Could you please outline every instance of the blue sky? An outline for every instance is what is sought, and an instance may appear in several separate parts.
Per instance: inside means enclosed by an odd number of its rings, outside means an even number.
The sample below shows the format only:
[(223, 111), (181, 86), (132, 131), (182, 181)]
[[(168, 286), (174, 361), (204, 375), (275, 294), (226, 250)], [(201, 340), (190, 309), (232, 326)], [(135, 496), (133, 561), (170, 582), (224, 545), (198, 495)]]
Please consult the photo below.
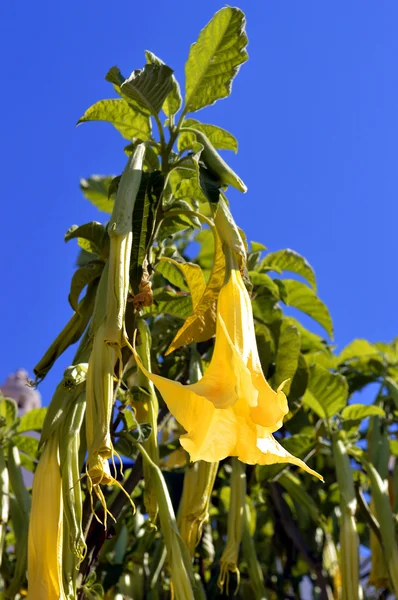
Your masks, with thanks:
[[(228, 193), (236, 220), (251, 240), (264, 242), (270, 250), (290, 247), (305, 255), (316, 271), (320, 297), (327, 303), (334, 321), (336, 342), (340, 348), (356, 337), (388, 341), (398, 334), (397, 310), (398, 136), (397, 68), (398, 48), (398, 3), (388, 0), (382, 3), (359, 0), (328, 2), (314, 1), (241, 0), (239, 5), (247, 14), (250, 58), (234, 81), (232, 97), (196, 114), (201, 120), (218, 124), (233, 132), (239, 140), (239, 155), (228, 154), (229, 161), (250, 188), (246, 196), (232, 190)], [(0, 3), (0, 50), (2, 58), (1, 131), (2, 196), (1, 275), (2, 343), (0, 353), (0, 383), (19, 366), (31, 370), (72, 312), (66, 300), (76, 254), (75, 242), (63, 243), (63, 235), (71, 224), (104, 219), (79, 192), (79, 179), (95, 173), (120, 174), (125, 161), (122, 137), (109, 124), (91, 123), (75, 128), (76, 121), (93, 102), (114, 95), (111, 86), (103, 79), (109, 67), (117, 64), (124, 74), (145, 64), (144, 49), (150, 49), (173, 68), (182, 84), (189, 46), (222, 3), (211, 0), (194, 3), (184, 1), (140, 3), (122, 0), (114, 3), (97, 0), (34, 3), (25, 0)], [(66, 355), (40, 387), (47, 405), (58, 378), (71, 358)]]

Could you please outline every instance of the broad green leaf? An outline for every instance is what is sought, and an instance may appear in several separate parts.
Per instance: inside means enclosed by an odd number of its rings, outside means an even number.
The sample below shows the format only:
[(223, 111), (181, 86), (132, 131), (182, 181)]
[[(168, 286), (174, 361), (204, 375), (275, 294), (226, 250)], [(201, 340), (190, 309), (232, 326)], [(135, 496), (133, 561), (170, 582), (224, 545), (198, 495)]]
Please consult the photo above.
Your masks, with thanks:
[(198, 142), (195, 133), (190, 131), (186, 131), (182, 130), (179, 135), (177, 141), (177, 148), (179, 153), (181, 154), (186, 151), (191, 151), (195, 154), (199, 153), (200, 154), (204, 146)]
[[(183, 275), (183, 287), (179, 286), (182, 290), (185, 287), (184, 278), (186, 282), (191, 295), (193, 308), (195, 309), (203, 295), (205, 291), (206, 285), (202, 271), (199, 265), (187, 262), (185, 263), (180, 263), (170, 258), (164, 257), (158, 262), (157, 270), (159, 270), (159, 266), (164, 277), (168, 278), (167, 273), (174, 279), (171, 283), (175, 282), (175, 272)], [(174, 273), (169, 269), (166, 273), (162, 266), (167, 264), (170, 266)]]
[[(95, 253), (105, 258), (107, 257), (109, 245), (109, 237), (104, 226), (100, 222), (92, 221), (94, 222), (87, 223), (81, 226), (74, 225), (69, 228), (64, 237), (65, 243), (71, 239), (76, 238), (79, 240), (79, 245), (89, 252)], [(83, 246), (82, 240), (88, 244)]]
[[(306, 390), (308, 384), (309, 374), (309, 368), (305, 356), (300, 353), (299, 357), (297, 369), (292, 380), (291, 387), (290, 385), (289, 404), (291, 399), (296, 402), (300, 401)], [(294, 408), (294, 406), (290, 406), (291, 412)], [(286, 422), (287, 418), (286, 416), (285, 420)]]
[(129, 105), (127, 101), (122, 98), (118, 99), (108, 99), (100, 101), (91, 106), (79, 120), (78, 124), (90, 121), (105, 121), (111, 123), (121, 134), (126, 139), (131, 140), (134, 138), (138, 138), (143, 141), (150, 139), (151, 135), (151, 122), (149, 116), (142, 113), (134, 109), (134, 106)]
[(238, 143), (235, 137), (228, 131), (220, 127), (210, 124), (206, 124), (192, 118), (186, 118), (182, 125), (182, 130), (186, 127), (193, 128), (205, 134), (213, 146), (218, 149), (232, 150), (236, 153), (238, 150)]
[(175, 199), (194, 198), (199, 201), (208, 201), (200, 186), (199, 179), (199, 169), (197, 160), (192, 156), (187, 156), (182, 159), (177, 167), (171, 170), (169, 177), (169, 186), (170, 184), (172, 194)]
[(47, 409), (48, 408), (43, 407), (41, 408), (36, 408), (29, 411), (21, 417), (19, 424), (17, 428), (18, 434), (26, 431), (40, 431), (43, 425)]
[(276, 390), (283, 381), (288, 380), (283, 389), (285, 394), (289, 394), (294, 375), (297, 369), (300, 352), (300, 335), (298, 329), (282, 319), (279, 336), (276, 357), (276, 368), (273, 380), (273, 386)]
[[(164, 113), (169, 117), (176, 114), (179, 110), (181, 108), (182, 100), (179, 83), (173, 74), (171, 77), (171, 90), (165, 100), (162, 107)], [(150, 51), (145, 51), (146, 57), (148, 63), (153, 63), (161, 65), (165, 64), (163, 61)]]
[(326, 306), (317, 296), (313, 290), (306, 285), (298, 281), (286, 279), (283, 282), (287, 297), (285, 302), (288, 306), (292, 306), (302, 311), (311, 317), (321, 325), (322, 325), (331, 338), (333, 338), (333, 324), (328, 310)]
[(385, 417), (385, 411), (381, 407), (374, 405), (352, 404), (343, 409), (341, 413), (341, 417), (345, 420), (352, 420), (359, 421), (365, 418), (373, 416), (378, 416)]
[(301, 339), (301, 350), (305, 352), (313, 352), (317, 351), (322, 352), (328, 355), (332, 356), (331, 352), (326, 343), (322, 338), (322, 337), (312, 332), (307, 329), (298, 321), (292, 317), (284, 317), (290, 324), (295, 326), (300, 333)]
[(290, 249), (282, 250), (270, 253), (263, 259), (258, 270), (265, 268), (268, 270), (275, 270), (279, 273), (283, 271), (293, 272), (305, 278), (316, 292), (316, 281), (313, 269), (306, 259), (296, 252)]
[(321, 418), (331, 418), (341, 409), (346, 406), (348, 395), (348, 385), (345, 377), (337, 373), (333, 373), (316, 364), (311, 364), (310, 369), (308, 387), (303, 399), (303, 402), (308, 406)]
[(266, 376), (269, 366), (272, 361), (274, 357), (275, 351), (275, 341), (270, 329), (265, 324), (257, 323), (255, 326), (255, 330), (257, 346), (259, 356), (263, 372)]
[(256, 294), (252, 302), (253, 311), (254, 317), (264, 324), (271, 324), (281, 319), (282, 317), (282, 311), (279, 304), (271, 294), (267, 288), (262, 288)]
[(173, 82), (172, 78), (173, 70), (165, 64), (157, 64), (153, 63), (144, 65), (143, 70), (136, 70), (121, 84), (120, 88), (125, 97), (137, 102), (151, 112), (151, 114), (157, 116), (170, 92), (173, 90)]
[(85, 197), (100, 210), (107, 213), (112, 213), (114, 203), (114, 199), (109, 197), (109, 191), (111, 183), (114, 178), (113, 176), (106, 176), (94, 175), (87, 179), (80, 179), (80, 187)]
[(6, 427), (11, 427), (16, 421), (18, 413), (18, 407), (16, 401), (12, 398), (4, 397), (0, 391), (0, 417), (4, 419)]
[(260, 273), (256, 271), (249, 271), (249, 276), (251, 281), (254, 286), (258, 286), (261, 288), (266, 288), (274, 299), (279, 301), (280, 297), (279, 287), (278, 286), (271, 277), (264, 273)]
[[(165, 313), (182, 319), (186, 319), (192, 315), (193, 310), (192, 299), (189, 294), (182, 292), (176, 292), (161, 290), (154, 291), (153, 299), (154, 307), (157, 313)], [(151, 307), (148, 312), (152, 312)]]
[[(171, 260), (167, 257), (162, 257), (156, 265), (155, 268), (156, 272), (160, 273), (161, 275), (173, 285), (180, 289), (180, 290), (188, 292), (189, 290), (185, 280), (185, 278), (181, 270), (175, 266), (176, 260)], [(196, 265), (199, 269), (198, 265)]]
[(214, 228), (215, 249), (212, 270), (205, 291), (196, 306), (192, 315), (188, 317), (179, 331), (178, 331), (166, 353), (169, 354), (180, 346), (187, 345), (193, 342), (205, 341), (210, 338), (215, 334), (216, 324), (216, 301), (220, 290), (224, 282), (225, 264), (225, 259), (222, 247), (221, 241)]
[(196, 259), (199, 265), (204, 269), (211, 269), (213, 263), (214, 255), (214, 237), (210, 229), (204, 229), (195, 236), (195, 241), (200, 244), (200, 249)]
[(75, 312), (79, 312), (79, 302), (80, 294), (87, 285), (101, 276), (105, 264), (99, 261), (90, 263), (83, 267), (78, 268), (73, 275), (71, 280), (70, 291), (68, 298), (70, 305)]
[(23, 452), (35, 460), (37, 460), (38, 455), (38, 451), (39, 441), (38, 439), (31, 436), (21, 435), (13, 436), (12, 441), (17, 447), (21, 452)]
[(157, 171), (152, 173), (143, 173), (133, 212), (132, 225), (133, 237), (130, 264), (131, 276), (134, 294), (138, 292), (138, 287), (141, 281), (143, 270), (143, 266), (149, 244), (153, 233), (155, 222), (155, 214), (163, 187), (163, 175)]
[(348, 361), (352, 359), (365, 358), (381, 358), (380, 352), (370, 343), (364, 339), (356, 339), (344, 348), (337, 358), (338, 362), (336, 363), (339, 364)]
[(197, 41), (191, 46), (189, 56), (185, 66), (186, 81), (185, 112), (193, 112), (209, 105), (213, 104), (216, 100), (227, 97), (230, 93), (233, 80), (238, 71), (240, 65), (246, 61), (248, 57), (246, 49), (247, 41), (245, 30), (245, 17), (243, 12), (237, 8), (225, 7), (218, 11), (211, 20), (200, 33)]

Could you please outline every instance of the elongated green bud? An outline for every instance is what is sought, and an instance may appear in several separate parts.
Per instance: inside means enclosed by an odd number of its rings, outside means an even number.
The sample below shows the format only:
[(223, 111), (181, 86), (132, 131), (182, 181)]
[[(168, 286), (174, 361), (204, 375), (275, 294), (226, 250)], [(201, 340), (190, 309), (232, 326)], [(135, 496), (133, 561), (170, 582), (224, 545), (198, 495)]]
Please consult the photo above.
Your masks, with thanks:
[[(118, 485), (124, 491), (119, 482), (111, 476), (108, 459), (113, 458), (114, 450), (110, 433), (110, 426), (114, 397), (115, 364), (119, 361), (119, 373), (121, 373), (122, 363), (121, 348), (127, 342), (124, 323), (129, 284), (130, 257), (132, 240), (132, 215), (141, 179), (145, 149), (145, 144), (139, 144), (128, 161), (120, 181), (108, 230), (110, 238), (110, 250), (109, 257), (100, 282), (93, 319), (96, 328), (94, 335), (93, 348), (90, 356), (86, 384), (86, 433), (88, 453), (88, 466), (87, 473), (90, 493), (95, 492), (104, 509), (104, 525), (106, 525), (106, 517), (107, 511), (105, 497), (99, 485)], [(100, 311), (100, 320), (95, 314)]]
[(261, 566), (258, 560), (254, 541), (250, 532), (250, 513), (249, 506), (245, 503), (244, 520), (244, 525), (242, 541), (243, 553), (248, 568), (249, 578), (254, 600), (267, 600), (268, 596), (266, 592), (262, 570)]
[(360, 600), (359, 569), (359, 539), (356, 527), (355, 514), (357, 505), (353, 477), (348, 454), (344, 443), (337, 436), (333, 436), (333, 453), (335, 464), (336, 474), (340, 492), (340, 508), (341, 512), (340, 525), (340, 567), (342, 583), (342, 600)]
[(141, 444), (137, 444), (141, 452), (143, 459), (151, 469), (158, 499), (159, 509), (159, 517), (164, 541), (167, 551), (167, 556), (171, 577), (174, 597), (178, 600), (194, 600), (194, 593), (195, 581), (190, 557), (187, 549), (181, 539), (178, 529), (173, 508), (166, 483), (161, 470), (151, 459), (146, 451)]
[(48, 349), (42, 358), (33, 369), (37, 379), (42, 381), (60, 355), (71, 345), (78, 341), (83, 334), (88, 324), (92, 314), (94, 306), (97, 283), (89, 285), (85, 296), (79, 304), (79, 312), (75, 312), (69, 321)]
[(382, 479), (374, 465), (369, 462), (363, 462), (370, 479), (372, 500), (374, 504), (375, 513), (379, 523), (384, 555), (388, 568), (392, 585), (395, 593), (398, 598), (398, 547), (395, 532), (395, 524), (388, 493), (388, 483), (386, 479)]
[(29, 518), (31, 506), (31, 497), (25, 486), (22, 475), (20, 458), (18, 448), (10, 441), (8, 449), (8, 469), (11, 488), (13, 494), (10, 499), (10, 511), (16, 539), (16, 562), (13, 574), (13, 579), (7, 589), (6, 594), (7, 599), (14, 600), (15, 596), (20, 590), (24, 583), (26, 577), (27, 563), (27, 550), (28, 538)]
[[(380, 417), (376, 416), (370, 419), (367, 438), (368, 438), (368, 446), (367, 451), (370, 461), (374, 466), (383, 480), (387, 478), (388, 474), (388, 466), (390, 454), (389, 442), (387, 429)], [(376, 588), (383, 589), (389, 585), (389, 580), (388, 569), (380, 542), (371, 527), (370, 532), (371, 564), (371, 570), (369, 578), (369, 584), (375, 586)], [(374, 499), (372, 498), (370, 504), (370, 509), (373, 515), (376, 515)]]
[[(152, 428), (150, 436), (143, 444), (151, 459), (157, 466), (159, 462), (158, 437), (157, 417), (159, 408), (156, 393), (153, 384), (141, 369), (137, 369), (137, 379), (138, 387), (145, 390), (147, 393), (142, 393), (140, 400), (141, 409), (140, 414), (143, 423), (150, 423)], [(151, 337), (150, 330), (144, 319), (139, 318), (137, 321), (137, 326), (140, 336), (137, 348), (137, 352), (146, 369), (151, 373)], [(144, 503), (150, 519), (153, 523), (156, 519), (158, 507), (155, 488), (152, 481), (152, 474), (150, 466), (144, 461), (143, 468), (145, 484), (144, 497)]]
[(243, 533), (245, 514), (244, 514), (246, 491), (246, 477), (244, 465), (236, 458), (232, 458), (231, 493), (230, 502), (230, 506), (228, 514), (227, 537), (227, 542), (220, 560), (220, 572), (218, 583), (221, 591), (226, 583), (227, 593), (228, 593), (229, 581), (229, 573), (234, 572), (237, 576), (237, 587), (239, 586), (240, 578), (238, 563), (239, 551)]
[(293, 500), (307, 511), (315, 523), (319, 523), (321, 519), (321, 515), (317, 505), (313, 499), (304, 488), (299, 478), (290, 471), (286, 470), (279, 475), (278, 481), (289, 494)]
[(201, 538), (203, 527), (209, 518), (209, 508), (211, 496), (219, 464), (218, 462), (214, 463), (210, 463), (202, 461), (198, 461), (187, 468), (184, 475), (183, 491), (178, 512), (178, 524), (182, 538), (193, 558), (195, 549)]
[(70, 407), (62, 425), (60, 440), (60, 463), (65, 516), (68, 524), (69, 534), (69, 547), (71, 551), (76, 557), (78, 562), (82, 561), (85, 555), (86, 549), (82, 527), (82, 496), (80, 482), (79, 447), (80, 439), (80, 433), (85, 411), (85, 395), (83, 391)]
[(3, 449), (0, 449), (0, 567), (1, 567), (8, 519), (10, 502), (9, 487), (9, 476)]
[(223, 185), (230, 185), (235, 188), (244, 193), (247, 191), (246, 185), (232, 169), (223, 159), (219, 154), (205, 134), (191, 127), (182, 129), (185, 131), (190, 131), (195, 133), (198, 142), (203, 145), (203, 150), (201, 154), (201, 158), (207, 167), (219, 180)]

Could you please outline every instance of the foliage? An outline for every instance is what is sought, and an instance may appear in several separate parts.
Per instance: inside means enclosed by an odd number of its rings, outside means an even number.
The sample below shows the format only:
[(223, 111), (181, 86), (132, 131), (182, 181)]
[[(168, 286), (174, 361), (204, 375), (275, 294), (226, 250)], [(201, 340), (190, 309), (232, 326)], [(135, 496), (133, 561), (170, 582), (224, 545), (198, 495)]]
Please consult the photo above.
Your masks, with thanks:
[[(306, 259), (288, 248), (268, 253), (262, 243), (248, 243), (233, 221), (224, 192), (230, 184), (245, 192), (246, 187), (216, 150), (238, 150), (237, 139), (225, 129), (187, 116), (229, 95), (235, 74), (247, 59), (245, 17), (240, 9), (228, 7), (219, 10), (191, 47), (186, 65), (185, 100), (171, 69), (148, 50), (144, 67), (126, 78), (113, 66), (106, 77), (119, 97), (95, 102), (78, 122), (109, 121), (129, 144), (124, 150), (130, 158), (122, 177), (94, 175), (80, 181), (83, 195), (101, 211), (112, 214), (110, 223), (93, 222), (69, 228), (64, 240), (77, 239), (80, 248), (77, 268), (72, 278), (69, 300), (75, 314), (35, 369), (38, 380), (43, 378), (61, 353), (80, 338), (75, 359), (58, 386), (49, 409), (36, 409), (19, 419), (13, 399), (0, 398), (1, 576), (5, 599), (26, 596), (26, 552), (31, 498), (22, 480), (22, 468), (35, 471), (41, 448), (58, 439), (60, 451), (59, 469), (64, 481), (64, 525), (75, 545), (64, 540), (62, 570), (65, 593), (68, 598), (103, 598), (150, 599), (220, 598), (236, 590), (236, 598), (302, 598), (303, 581), (309, 582), (312, 598), (360, 598), (360, 587), (367, 598), (397, 592), (398, 447), (395, 422), (398, 412), (398, 342), (373, 343), (357, 338), (337, 355), (332, 344), (333, 324), (327, 307), (318, 295), (314, 271)], [(324, 483), (286, 463), (248, 464), (226, 457), (203, 470), (191, 464), (178, 439), (184, 431), (139, 365), (148, 371), (185, 385), (197, 382), (212, 361), (217, 319), (217, 302), (230, 262), (225, 247), (232, 251), (251, 299), (256, 339), (263, 372), (275, 391), (283, 382), (290, 409), (275, 437), (293, 456), (305, 460), (324, 477)], [(98, 368), (108, 364), (108, 388), (102, 379), (100, 399), (107, 397), (109, 454), (98, 447), (95, 468), (85, 463), (87, 446), (92, 461), (93, 449), (85, 433), (92, 412), (90, 390), (99, 386)], [(323, 338), (292, 317), (288, 307), (295, 307), (320, 324), (328, 337)], [(126, 226), (119, 206), (124, 189), (134, 198)], [(110, 342), (109, 329), (98, 342), (113, 310), (122, 316)], [(107, 462), (114, 449), (124, 466), (111, 476)], [(362, 391), (377, 383), (378, 393), (371, 404), (362, 404)], [(126, 288), (114, 289), (113, 305), (108, 300), (115, 268)], [(42, 431), (40, 446), (29, 431)], [(102, 425), (101, 407), (94, 430)], [(129, 164), (136, 172), (128, 179)]]

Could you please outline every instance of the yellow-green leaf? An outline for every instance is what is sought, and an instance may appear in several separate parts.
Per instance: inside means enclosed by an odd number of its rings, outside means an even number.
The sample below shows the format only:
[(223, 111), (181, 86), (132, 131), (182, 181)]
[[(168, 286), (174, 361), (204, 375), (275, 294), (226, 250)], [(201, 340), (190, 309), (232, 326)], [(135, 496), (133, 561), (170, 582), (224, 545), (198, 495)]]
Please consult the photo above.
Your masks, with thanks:
[(273, 379), (273, 386), (276, 390), (283, 381), (288, 380), (283, 389), (286, 394), (289, 393), (293, 377), (297, 369), (300, 351), (300, 335), (298, 329), (290, 324), (286, 321), (282, 319), (276, 355), (276, 367)]
[(138, 138), (143, 141), (148, 140), (151, 136), (151, 124), (149, 116), (137, 111), (122, 98), (118, 99), (108, 99), (97, 102), (89, 108), (79, 120), (77, 124), (90, 121), (105, 121), (111, 123), (121, 134), (126, 139), (131, 140), (134, 138)]
[(225, 7), (218, 11), (211, 20), (200, 33), (197, 42), (192, 45), (185, 67), (186, 83), (185, 112), (193, 112), (199, 109), (212, 104), (217, 100), (228, 96), (231, 90), (232, 82), (241, 64), (247, 60), (248, 56), (245, 48), (247, 44), (247, 37), (245, 31), (245, 15), (239, 8)]
[(307, 280), (316, 292), (316, 282), (314, 270), (305, 258), (296, 252), (290, 249), (282, 250), (270, 253), (263, 259), (258, 269), (260, 271), (265, 268), (268, 270), (274, 270), (279, 273), (283, 271), (293, 272), (301, 276)]
[(286, 291), (286, 297), (285, 301), (288, 306), (292, 306), (302, 311), (311, 317), (321, 325), (322, 325), (331, 338), (333, 338), (333, 327), (332, 320), (327, 307), (317, 296), (313, 290), (303, 283), (295, 280), (283, 280), (283, 284)]
[(184, 345), (187, 345), (193, 342), (205, 341), (215, 334), (216, 324), (216, 302), (219, 291), (224, 283), (225, 263), (225, 259), (221, 242), (215, 230), (213, 230), (215, 241), (215, 250), (212, 270), (205, 290), (197, 304), (192, 315), (188, 317), (183, 325), (175, 336), (166, 353), (167, 354)]
[[(195, 264), (187, 262), (186, 263), (178, 262), (171, 258), (166, 257), (162, 257), (158, 266), (167, 263), (172, 266), (174, 270), (181, 272), (188, 286), (192, 299), (193, 308), (195, 309), (203, 295), (206, 288), (206, 283), (201, 268)], [(161, 270), (162, 274), (167, 278), (167, 273)]]
[(204, 133), (214, 147), (218, 149), (232, 150), (236, 153), (238, 150), (238, 143), (236, 138), (228, 131), (220, 127), (210, 124), (206, 124), (192, 118), (188, 118), (183, 121), (182, 130), (186, 127), (194, 128), (196, 130)]
[(308, 386), (303, 399), (303, 402), (322, 418), (331, 418), (341, 409), (346, 406), (348, 395), (348, 385), (346, 379), (340, 374), (336, 373), (332, 373), (318, 364), (312, 364), (310, 368)]

